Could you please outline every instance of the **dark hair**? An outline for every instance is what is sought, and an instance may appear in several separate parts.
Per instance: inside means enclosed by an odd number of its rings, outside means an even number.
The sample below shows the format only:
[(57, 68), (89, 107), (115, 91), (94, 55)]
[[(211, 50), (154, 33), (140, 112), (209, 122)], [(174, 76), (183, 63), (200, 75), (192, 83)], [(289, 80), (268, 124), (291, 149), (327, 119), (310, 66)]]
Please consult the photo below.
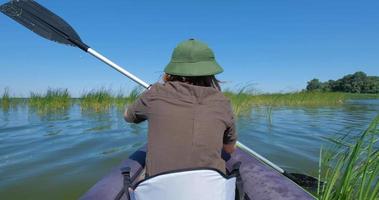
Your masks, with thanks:
[(220, 91), (221, 91), (221, 89), (220, 84), (219, 86), (220, 81), (216, 79), (214, 75), (206, 76), (181, 76), (175, 75), (165, 74), (163, 78), (164, 83), (165, 82), (176, 81), (183, 82), (194, 85), (199, 86), (208, 87), (212, 87)]

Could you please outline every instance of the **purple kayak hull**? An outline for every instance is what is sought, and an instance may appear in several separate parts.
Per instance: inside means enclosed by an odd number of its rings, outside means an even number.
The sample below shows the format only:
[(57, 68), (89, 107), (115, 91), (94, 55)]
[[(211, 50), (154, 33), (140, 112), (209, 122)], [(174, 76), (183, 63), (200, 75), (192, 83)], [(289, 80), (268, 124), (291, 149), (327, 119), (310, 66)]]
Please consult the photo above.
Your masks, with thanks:
[[(238, 148), (232, 155), (222, 155), (226, 161), (227, 169), (230, 171), (236, 162), (241, 162), (240, 171), (241, 177), (243, 181), (243, 185), (246, 199), (261, 200), (311, 200), (315, 199), (314, 197), (292, 181), (286, 177), (260, 161), (253, 156)], [(118, 193), (122, 190), (123, 184), (123, 178), (119, 168), (129, 166), (131, 169), (131, 180), (135, 181), (138, 176), (142, 172), (145, 165), (146, 147), (143, 147), (130, 156), (127, 160), (123, 161), (121, 165), (111, 170), (111, 172), (100, 180), (83, 195), (80, 199), (83, 200), (114, 200)], [(121, 199), (126, 199), (125, 196)]]

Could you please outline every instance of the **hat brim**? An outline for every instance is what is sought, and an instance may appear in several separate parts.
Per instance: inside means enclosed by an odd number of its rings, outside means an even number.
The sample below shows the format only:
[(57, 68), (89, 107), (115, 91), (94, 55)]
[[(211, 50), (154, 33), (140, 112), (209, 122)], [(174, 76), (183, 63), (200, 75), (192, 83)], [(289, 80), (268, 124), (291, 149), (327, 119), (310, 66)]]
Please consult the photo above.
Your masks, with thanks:
[(215, 61), (199, 61), (201, 62), (188, 63), (174, 62), (170, 62), (166, 67), (164, 71), (165, 73), (173, 75), (184, 76), (206, 76), (215, 75), (223, 72), (223, 70), (221, 66)]

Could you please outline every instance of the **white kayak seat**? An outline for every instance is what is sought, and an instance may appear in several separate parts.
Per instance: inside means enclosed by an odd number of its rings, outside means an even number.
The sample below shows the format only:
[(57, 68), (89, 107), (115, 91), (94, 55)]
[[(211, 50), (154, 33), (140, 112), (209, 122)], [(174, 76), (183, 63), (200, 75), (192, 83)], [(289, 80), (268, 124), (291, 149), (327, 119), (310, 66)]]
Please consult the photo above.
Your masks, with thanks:
[(178, 170), (159, 174), (145, 179), (136, 184), (130, 194), (130, 199), (133, 200), (208, 200), (235, 200), (236, 182), (236, 178), (234, 175), (230, 176), (226, 176), (221, 172), (215, 169), (207, 168), (197, 168), (199, 169), (183, 170)]

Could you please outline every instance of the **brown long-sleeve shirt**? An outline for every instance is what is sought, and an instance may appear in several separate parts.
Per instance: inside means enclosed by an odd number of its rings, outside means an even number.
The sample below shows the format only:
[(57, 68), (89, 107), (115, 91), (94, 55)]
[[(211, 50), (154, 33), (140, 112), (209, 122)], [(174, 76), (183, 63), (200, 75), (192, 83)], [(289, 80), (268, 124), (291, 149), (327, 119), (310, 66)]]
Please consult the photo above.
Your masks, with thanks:
[(221, 150), (224, 144), (234, 143), (237, 138), (232, 110), (229, 100), (219, 91), (213, 88), (197, 86), (179, 82), (170, 82), (162, 84), (155, 84), (148, 90), (144, 92), (141, 96), (134, 104), (130, 105), (125, 113), (125, 121), (138, 123), (148, 119), (148, 142), (146, 166), (147, 174), (152, 175), (162, 172), (173, 170), (200, 167), (210, 167), (218, 169), (225, 172), (225, 163), (221, 156)]

